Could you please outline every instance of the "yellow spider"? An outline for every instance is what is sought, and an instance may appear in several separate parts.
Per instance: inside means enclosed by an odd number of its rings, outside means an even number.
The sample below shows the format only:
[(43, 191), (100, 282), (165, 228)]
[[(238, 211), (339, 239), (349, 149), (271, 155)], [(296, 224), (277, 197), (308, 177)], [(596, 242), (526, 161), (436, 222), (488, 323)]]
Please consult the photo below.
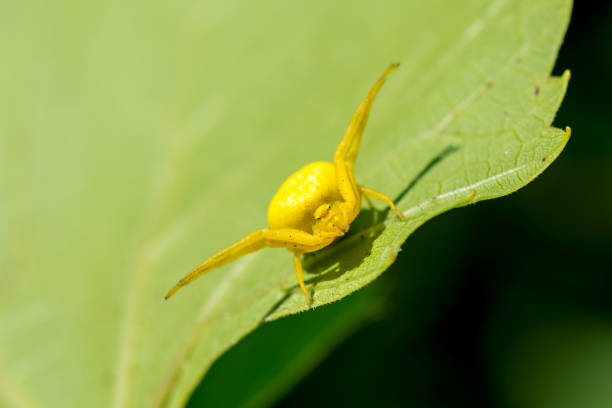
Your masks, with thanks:
[(403, 217), (388, 196), (357, 184), (354, 175), (353, 165), (358, 153), (363, 132), (366, 125), (370, 109), (377, 93), (383, 84), (387, 76), (397, 68), (400, 64), (391, 64), (380, 78), (374, 85), (355, 113), (341, 142), (335, 151), (333, 163), (320, 161), (309, 164), (289, 177), (281, 186), (270, 203), (268, 210), (268, 219), (270, 227), (256, 230), (230, 246), (216, 253), (178, 282), (166, 295), (166, 299), (173, 295), (178, 289), (211, 270), (266, 247), (283, 247), (292, 252), (298, 282), (305, 296), (307, 304), (311, 305), (310, 296), (305, 286), (300, 258), (301, 254), (316, 251), (330, 245), (335, 239), (344, 235), (349, 229), (350, 225), (360, 212), (362, 195), (379, 199), (388, 204), (398, 217)]

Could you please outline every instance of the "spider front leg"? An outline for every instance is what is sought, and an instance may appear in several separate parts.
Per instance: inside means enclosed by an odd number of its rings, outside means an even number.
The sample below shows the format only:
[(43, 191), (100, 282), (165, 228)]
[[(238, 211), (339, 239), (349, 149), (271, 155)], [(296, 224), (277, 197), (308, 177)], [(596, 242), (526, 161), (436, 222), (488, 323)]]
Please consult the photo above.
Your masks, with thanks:
[(368, 120), (371, 107), (378, 92), (384, 83), (389, 74), (390, 74), (399, 67), (399, 63), (395, 63), (390, 65), (385, 71), (372, 88), (356, 112), (349, 128), (355, 122), (356, 129), (351, 141), (349, 149), (346, 155), (346, 161), (352, 163), (356, 160), (358, 154), (363, 133)]
[(257, 251), (266, 247), (284, 247), (294, 252), (294, 263), (299, 284), (305, 296), (309, 307), (311, 303), (310, 297), (305, 287), (301, 263), (298, 256), (302, 253), (315, 251), (329, 245), (336, 236), (316, 236), (300, 230), (290, 229), (259, 229), (249, 234), (245, 237), (228, 247), (216, 253), (195, 269), (179, 281), (165, 296), (166, 300), (170, 297), (179, 289), (197, 278), (213, 269), (224, 265), (250, 253)]
[(257, 251), (266, 247), (265, 229), (260, 229), (252, 232), (240, 240), (228, 247), (217, 252), (183, 278), (165, 295), (165, 299), (169, 298), (179, 289), (197, 278), (213, 269), (224, 265), (250, 253)]
[(338, 179), (338, 186), (340, 193), (344, 200), (352, 211), (353, 219), (358, 215), (360, 207), (360, 192), (354, 176), (353, 164), (357, 157), (359, 151), (361, 140), (369, 115), (370, 110), (376, 96), (385, 81), (387, 76), (397, 68), (400, 64), (392, 64), (386, 70), (378, 81), (373, 86), (366, 97), (362, 102), (355, 113), (349, 125), (341, 142), (337, 148), (334, 157), (334, 162)]

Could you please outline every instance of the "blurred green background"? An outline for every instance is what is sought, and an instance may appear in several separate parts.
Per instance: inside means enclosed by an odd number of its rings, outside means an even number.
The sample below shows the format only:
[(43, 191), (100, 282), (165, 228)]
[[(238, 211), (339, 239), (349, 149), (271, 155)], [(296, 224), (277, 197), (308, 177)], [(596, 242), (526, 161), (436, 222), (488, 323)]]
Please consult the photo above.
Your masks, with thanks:
[(407, 240), (395, 265), (372, 285), (359, 293), (326, 308), (268, 324), (253, 333), (218, 360), (190, 400), (189, 407), (214, 406), (229, 404), (254, 406), (275, 404), (285, 407), (360, 406), (390, 406), (441, 407), (450, 406), (545, 407), (612, 407), (612, 138), (610, 127), (612, 120), (612, 3), (578, 0), (554, 73), (558, 75), (568, 68), (573, 72), (570, 87), (554, 125), (571, 125), (574, 134), (562, 155), (546, 172), (526, 188), (506, 198), (452, 211), (427, 223)]

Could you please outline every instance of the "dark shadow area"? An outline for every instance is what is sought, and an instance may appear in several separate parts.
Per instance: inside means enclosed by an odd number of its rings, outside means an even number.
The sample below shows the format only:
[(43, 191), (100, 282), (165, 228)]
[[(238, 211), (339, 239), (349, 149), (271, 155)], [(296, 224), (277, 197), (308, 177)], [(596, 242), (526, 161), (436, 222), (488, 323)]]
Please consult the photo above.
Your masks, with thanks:
[(299, 288), (299, 285), (295, 285), (293, 286), (285, 289), (284, 291), (284, 295), (268, 310), (260, 321), (260, 325), (266, 322), (269, 316), (271, 316), (284, 302), (288, 300), (292, 293), (296, 288)]

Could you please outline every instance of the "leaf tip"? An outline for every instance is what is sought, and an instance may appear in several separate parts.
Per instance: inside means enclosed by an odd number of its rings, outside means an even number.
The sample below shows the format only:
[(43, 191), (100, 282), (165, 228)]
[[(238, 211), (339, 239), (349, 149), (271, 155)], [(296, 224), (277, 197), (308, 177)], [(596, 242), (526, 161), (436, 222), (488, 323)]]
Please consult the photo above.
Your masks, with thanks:
[(567, 139), (569, 139), (571, 137), (572, 131), (570, 127), (568, 126), (566, 126), (565, 131)]
[(571, 71), (568, 69), (566, 69), (562, 75), (563, 78), (566, 82), (570, 80), (571, 76)]

